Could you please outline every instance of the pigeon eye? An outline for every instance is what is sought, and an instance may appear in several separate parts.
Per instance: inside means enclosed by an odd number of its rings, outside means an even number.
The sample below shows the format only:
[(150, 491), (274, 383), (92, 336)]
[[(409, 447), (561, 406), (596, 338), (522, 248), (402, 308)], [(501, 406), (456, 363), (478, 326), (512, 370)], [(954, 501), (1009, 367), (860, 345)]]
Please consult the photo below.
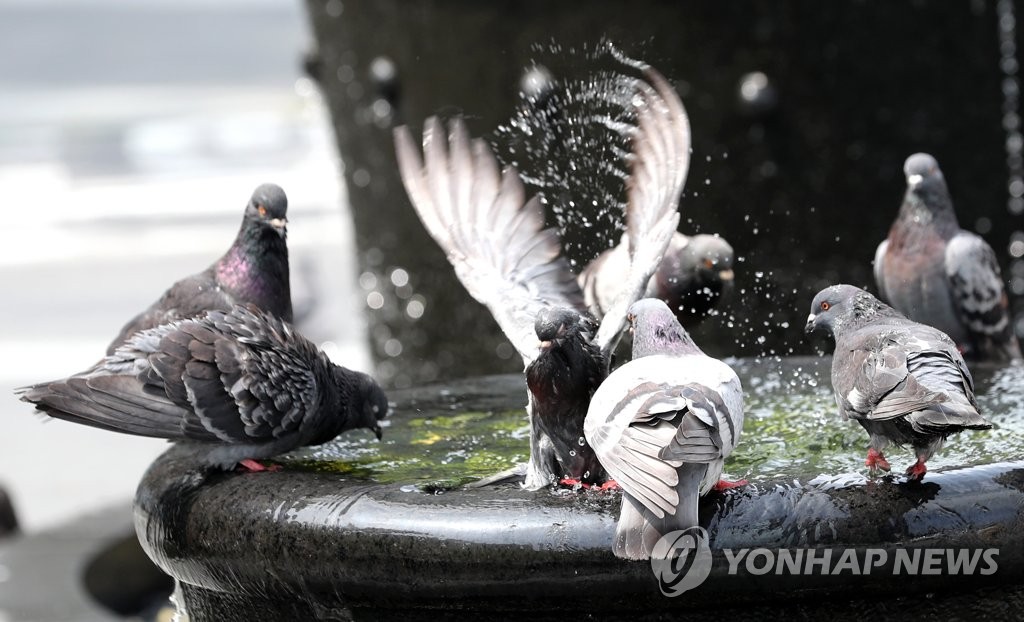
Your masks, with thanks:
[(823, 311), (827, 311), (830, 309), (831, 305), (827, 301), (823, 301), (820, 305), (821, 310)]
[(265, 207), (261, 205), (258, 205), (257, 208), (260, 217), (265, 217), (267, 213), (267, 211)]
[(704, 259), (703, 262), (704, 267), (709, 269), (713, 267), (714, 263), (711, 259)]

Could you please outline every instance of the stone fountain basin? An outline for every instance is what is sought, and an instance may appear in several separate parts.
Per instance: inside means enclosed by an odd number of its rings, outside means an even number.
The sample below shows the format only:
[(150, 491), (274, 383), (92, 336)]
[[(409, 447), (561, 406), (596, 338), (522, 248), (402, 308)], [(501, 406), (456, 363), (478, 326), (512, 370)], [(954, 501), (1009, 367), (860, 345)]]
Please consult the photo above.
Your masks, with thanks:
[[(610, 553), (620, 494), (561, 490), (523, 491), (513, 484), (472, 489), (382, 482), (300, 461), (274, 473), (211, 473), (200, 470), (184, 453), (172, 448), (154, 463), (138, 488), (135, 505), (135, 528), (146, 552), (163, 570), (179, 580), (192, 620), (305, 619), (424, 619), (476, 617), (545, 619), (583, 613), (614, 617), (663, 616), (682, 609), (699, 618), (726, 609), (733, 616), (766, 618), (793, 614), (861, 617), (867, 613), (1005, 615), (1024, 604), (1024, 461), (1009, 460), (930, 473), (924, 483), (906, 483), (897, 478), (870, 480), (856, 472), (835, 476), (759, 477), (751, 471), (747, 488), (705, 496), (700, 507), (701, 525), (708, 530), (714, 566), (704, 584), (676, 598), (664, 597), (649, 563), (618, 560)], [(394, 393), (396, 426), (405, 418), (424, 417), (424, 405), (460, 395), (460, 408), (490, 409), (522, 403), (522, 377), (504, 376)], [(740, 549), (786, 550), (832, 556), (831, 571), (848, 548), (862, 569), (869, 550), (884, 551), (885, 562), (864, 573), (847, 568), (834, 575), (761, 572), (764, 554), (753, 567), (728, 562)], [(897, 552), (910, 556), (916, 549), (994, 550), (992, 571), (951, 574), (942, 557), (934, 574), (895, 570)], [(854, 607), (834, 612), (836, 602), (852, 602)]]

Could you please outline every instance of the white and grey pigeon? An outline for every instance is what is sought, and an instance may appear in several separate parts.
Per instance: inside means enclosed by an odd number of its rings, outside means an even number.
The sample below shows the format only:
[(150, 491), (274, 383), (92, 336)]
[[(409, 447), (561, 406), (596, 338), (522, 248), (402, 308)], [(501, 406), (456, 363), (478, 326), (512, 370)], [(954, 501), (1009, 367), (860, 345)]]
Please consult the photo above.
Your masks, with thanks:
[(281, 320), (252, 306), (237, 306), (228, 311), (211, 311), (195, 318), (180, 320), (138, 332), (92, 368), (73, 376), (20, 389), (21, 398), (52, 417), (116, 432), (166, 439), (188, 445), (202, 464), (227, 469), (239, 464), (250, 470), (265, 470), (258, 461), (304, 446), (325, 443), (344, 431), (365, 426), (381, 438), (380, 420), (389, 412), (385, 393), (370, 376), (332, 364), (325, 354)]
[(635, 121), (631, 136), (632, 152), (628, 157), (626, 228), (631, 263), (620, 283), (620, 293), (599, 325), (587, 313), (582, 292), (562, 253), (557, 231), (544, 228), (544, 212), (538, 197), (527, 199), (521, 178), (513, 167), (500, 172), (496, 159), (484, 140), (471, 140), (461, 120), (452, 120), (448, 137), (436, 117), (425, 121), (422, 161), (408, 128), (395, 129), (396, 153), (404, 185), (423, 225), (447, 255), (460, 281), (475, 299), (487, 306), (503, 332), (523, 358), (528, 382), (531, 449), (524, 486), (534, 490), (559, 481), (598, 484), (606, 477), (583, 436), (583, 422), (592, 393), (607, 375), (609, 354), (618, 341), (628, 306), (642, 294), (678, 225), (677, 203), (688, 171), (690, 143), (689, 123), (681, 101), (662, 76), (645, 65), (645, 80), (636, 80)]
[[(689, 236), (676, 231), (658, 268), (647, 284), (644, 296), (664, 300), (684, 325), (693, 326), (708, 316), (721, 300), (731, 293), (734, 280), (734, 251), (729, 243), (718, 235), (700, 234)], [(628, 241), (623, 240), (620, 244), (604, 252), (586, 266), (578, 278), (587, 306), (596, 317), (603, 317), (604, 311), (613, 304), (623, 278), (629, 266)]]
[[(744, 419), (741, 381), (728, 365), (703, 353), (662, 300), (643, 299), (630, 306), (629, 317), (633, 330), (632, 360), (611, 373), (592, 398), (585, 422), (585, 435), (605, 468), (624, 493), (613, 546), (614, 555), (628, 559), (648, 559), (658, 540), (667, 533), (698, 525), (698, 498), (720, 485), (724, 462), (739, 441)], [(721, 488), (737, 485), (723, 482)]]
[(947, 437), (967, 429), (980, 430), (992, 427), (978, 412), (972, 377), (954, 341), (938, 329), (910, 320), (866, 291), (850, 285), (836, 285), (824, 289), (815, 296), (805, 329), (807, 333), (821, 331), (833, 337), (835, 345), (830, 378), (841, 417), (856, 419), (867, 431), (870, 437), (866, 465), (874, 472), (877, 468), (889, 472), (890, 466), (883, 452), (890, 445), (913, 447), (918, 460), (905, 471), (910, 479), (920, 480), (926, 472), (926, 461), (940, 448)]
[(107, 355), (111, 354), (134, 333), (173, 321), (197, 316), (208, 310), (229, 311), (234, 305), (251, 303), (285, 321), (292, 322), (293, 315), (286, 234), (288, 201), (284, 191), (275, 184), (263, 184), (255, 189), (245, 208), (241, 225), (235, 240), (223, 256), (203, 271), (177, 281), (154, 303), (123, 326), (119, 334), (108, 346)]
[(1007, 297), (996, 257), (991, 247), (980, 237), (959, 227), (945, 179), (936, 161), (930, 154), (918, 153), (907, 158), (904, 167), (907, 187), (901, 207), (886, 239), (877, 248), (874, 261), (874, 275), (881, 298), (911, 319), (935, 327), (952, 338), (968, 360), (1008, 361), (1022, 358), (1015, 334)]

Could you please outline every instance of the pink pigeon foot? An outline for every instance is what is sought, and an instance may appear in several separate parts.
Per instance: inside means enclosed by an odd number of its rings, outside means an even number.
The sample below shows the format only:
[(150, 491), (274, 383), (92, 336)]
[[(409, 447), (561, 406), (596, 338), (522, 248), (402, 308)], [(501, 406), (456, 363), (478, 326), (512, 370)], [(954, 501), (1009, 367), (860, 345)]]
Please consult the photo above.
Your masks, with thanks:
[(865, 465), (873, 472), (879, 469), (887, 472), (891, 470), (891, 466), (882, 453), (874, 448), (869, 448), (865, 462)]
[(723, 491), (748, 485), (748, 480), (742, 479), (733, 481), (731, 480), (721, 479), (714, 485), (713, 490), (718, 491)]
[(918, 481), (922, 480), (927, 470), (925, 463), (920, 458), (914, 464), (907, 468), (906, 473), (910, 481)]
[(238, 465), (243, 471), (250, 472), (274, 472), (279, 471), (283, 468), (279, 465), (273, 464), (268, 466), (252, 459), (244, 459), (239, 461)]

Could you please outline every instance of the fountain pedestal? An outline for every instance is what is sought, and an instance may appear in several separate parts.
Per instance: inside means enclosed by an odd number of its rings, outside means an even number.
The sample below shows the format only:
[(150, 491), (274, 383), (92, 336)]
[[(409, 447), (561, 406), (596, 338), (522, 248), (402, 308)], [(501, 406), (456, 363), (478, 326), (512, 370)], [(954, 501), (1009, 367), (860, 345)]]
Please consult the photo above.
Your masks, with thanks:
[[(1024, 604), (1024, 462), (999, 463), (929, 474), (924, 484), (902, 484), (857, 476), (755, 480), (742, 489), (707, 495), (700, 508), (701, 523), (709, 532), (713, 566), (704, 584), (676, 598), (664, 597), (649, 563), (617, 560), (610, 551), (619, 502), (619, 494), (543, 490), (529, 493), (513, 485), (429, 492), (401, 483), (385, 484), (307, 466), (269, 473), (206, 473), (173, 447), (153, 464), (138, 489), (135, 506), (136, 531), (151, 559), (180, 582), (192, 620), (409, 619), (523, 619), (562, 619), (567, 615), (600, 614), (602, 619), (689, 616), (769, 619), (799, 613), (836, 619), (861, 619), (865, 613), (923, 613), (1002, 616), (1010, 605)], [(896, 555), (928, 548), (996, 552), (994, 573), (982, 574), (983, 560), (972, 573), (949, 573), (944, 561), (936, 574), (896, 572)], [(848, 548), (862, 569), (869, 549), (885, 552), (885, 563), (856, 574), (848, 568), (829, 575), (812, 566), (810, 574), (759, 572), (769, 555), (777, 559), (780, 548), (831, 559), (825, 566), (833, 571)], [(496, 403), (486, 380), (395, 393), (397, 418), (430, 416), (416, 410), (451, 393), (467, 395), (466, 409)], [(729, 564), (741, 549), (765, 549), (752, 563)], [(504, 391), (517, 383), (500, 377), (494, 381)]]

